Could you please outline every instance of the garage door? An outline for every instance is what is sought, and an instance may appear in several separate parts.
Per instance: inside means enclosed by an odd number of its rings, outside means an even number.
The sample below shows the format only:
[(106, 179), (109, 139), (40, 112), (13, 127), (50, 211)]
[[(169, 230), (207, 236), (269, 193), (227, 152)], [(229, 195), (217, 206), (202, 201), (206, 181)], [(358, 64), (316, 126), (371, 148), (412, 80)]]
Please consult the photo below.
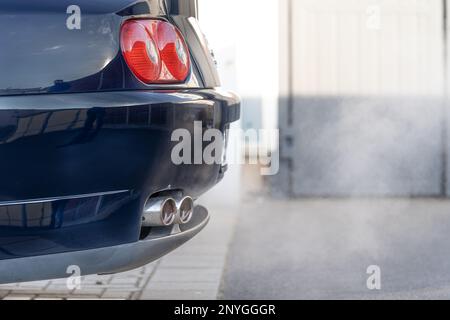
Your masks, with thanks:
[(282, 95), (280, 103), (280, 114), (282, 169), (274, 184), (274, 190), (296, 196), (437, 196), (446, 193), (445, 125), (444, 110), (444, 18), (442, 0), (290, 0), (281, 4), (281, 29), (283, 51), (282, 58)]

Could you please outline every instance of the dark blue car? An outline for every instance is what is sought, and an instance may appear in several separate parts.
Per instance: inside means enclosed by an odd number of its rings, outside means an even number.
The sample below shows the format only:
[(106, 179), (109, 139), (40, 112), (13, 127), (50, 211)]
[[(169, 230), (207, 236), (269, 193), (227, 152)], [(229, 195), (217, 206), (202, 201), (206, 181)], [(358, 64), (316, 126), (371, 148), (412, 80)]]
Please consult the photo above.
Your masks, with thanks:
[[(189, 161), (180, 164), (173, 161), (173, 150), (178, 142), (173, 140), (173, 132), (180, 129), (195, 136), (196, 127), (200, 124), (202, 130), (215, 129), (225, 134), (230, 124), (239, 119), (240, 107), (237, 96), (217, 90), (220, 85), (213, 58), (196, 21), (196, 0), (1, 0), (0, 6), (0, 283), (67, 277), (69, 266), (78, 266), (83, 275), (121, 272), (144, 265), (159, 258), (192, 238), (207, 224), (209, 217), (206, 209), (193, 202), (220, 181), (227, 169), (224, 160), (213, 163)], [(225, 146), (216, 157), (223, 159)]]

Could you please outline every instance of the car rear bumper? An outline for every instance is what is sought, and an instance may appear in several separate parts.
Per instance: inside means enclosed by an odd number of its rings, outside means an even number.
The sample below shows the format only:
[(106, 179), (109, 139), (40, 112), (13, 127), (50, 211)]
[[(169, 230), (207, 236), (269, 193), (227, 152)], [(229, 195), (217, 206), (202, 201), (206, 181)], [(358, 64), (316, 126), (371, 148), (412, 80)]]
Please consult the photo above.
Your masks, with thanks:
[(220, 164), (176, 165), (171, 162), (171, 151), (176, 142), (170, 141), (173, 130), (184, 128), (193, 134), (195, 121), (201, 121), (204, 130), (212, 128), (224, 131), (228, 124), (237, 120), (241, 111), (237, 96), (211, 89), (170, 91), (131, 91), (76, 94), (61, 94), (0, 97), (0, 259), (17, 259), (36, 256), (58, 254), (136, 243), (140, 238), (142, 209), (149, 195), (165, 190), (176, 190), (186, 195), (196, 198), (211, 188), (221, 179), (224, 169)]
[(17, 259), (12, 259), (0, 261), (0, 284), (51, 279), (70, 277), (71, 273), (67, 271), (72, 267), (77, 267), (81, 273), (80, 276), (95, 274), (105, 274), (123, 272), (145, 265), (156, 260), (180, 246), (191, 239), (201, 231), (207, 224), (209, 220), (209, 214), (205, 208), (197, 206), (194, 213), (193, 218), (189, 224), (181, 226), (181, 230), (174, 232), (164, 229), (156, 230), (145, 239), (131, 244), (127, 244), (97, 249)]

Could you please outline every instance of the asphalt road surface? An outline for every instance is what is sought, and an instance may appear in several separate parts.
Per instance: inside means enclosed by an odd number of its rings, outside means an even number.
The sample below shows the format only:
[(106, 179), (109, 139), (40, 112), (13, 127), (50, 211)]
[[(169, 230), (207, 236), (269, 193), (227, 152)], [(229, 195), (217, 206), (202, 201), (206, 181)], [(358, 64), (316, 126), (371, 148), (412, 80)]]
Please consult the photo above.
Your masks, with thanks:
[[(220, 297), (227, 299), (450, 299), (450, 202), (438, 200), (375, 200), (310, 200), (290, 202), (259, 202), (242, 206), (236, 223), (235, 232), (226, 262)], [(381, 271), (381, 290), (368, 290), (367, 283), (369, 266), (378, 266)]]

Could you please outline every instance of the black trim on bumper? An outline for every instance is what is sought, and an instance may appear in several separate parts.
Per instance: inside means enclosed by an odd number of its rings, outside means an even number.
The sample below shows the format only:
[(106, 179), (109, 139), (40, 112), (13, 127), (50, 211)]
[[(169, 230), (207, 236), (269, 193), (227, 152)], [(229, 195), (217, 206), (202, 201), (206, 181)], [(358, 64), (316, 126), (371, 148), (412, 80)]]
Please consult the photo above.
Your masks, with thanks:
[(0, 261), (0, 284), (31, 281), (61, 278), (65, 278), (71, 276), (67, 272), (68, 266), (76, 266), (80, 268), (82, 276), (94, 274), (105, 274), (122, 272), (134, 269), (147, 264), (156, 260), (190, 240), (196, 235), (206, 226), (209, 221), (209, 215), (205, 207), (197, 206), (194, 213), (193, 220), (188, 224), (181, 227), (181, 232), (173, 234), (158, 235), (158, 231), (149, 235), (146, 239), (135, 243), (116, 246), (98, 249), (33, 257)]

